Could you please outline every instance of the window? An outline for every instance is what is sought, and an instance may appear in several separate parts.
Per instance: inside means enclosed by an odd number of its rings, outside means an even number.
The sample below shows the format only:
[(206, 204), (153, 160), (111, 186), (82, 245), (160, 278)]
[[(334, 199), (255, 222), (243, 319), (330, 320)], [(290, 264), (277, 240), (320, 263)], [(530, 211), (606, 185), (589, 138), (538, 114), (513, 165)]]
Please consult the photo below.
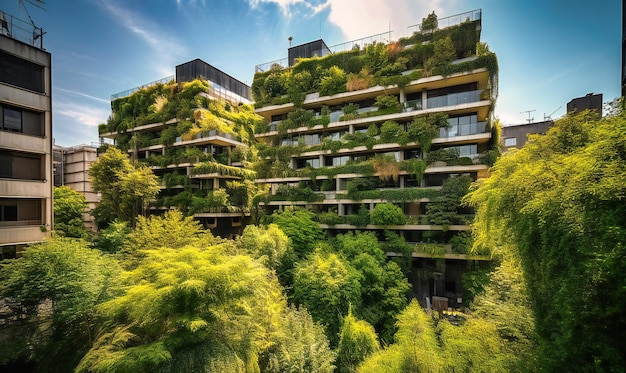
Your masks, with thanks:
[(29, 90), (44, 93), (44, 67), (16, 56), (0, 51), (0, 82), (12, 85)]
[(506, 138), (505, 141), (505, 147), (511, 147), (516, 146), (516, 138), (514, 137), (510, 138)]
[(0, 221), (18, 221), (17, 205), (0, 205)]
[(40, 155), (21, 152), (14, 152), (0, 151), (0, 178), (7, 178), (31, 180), (44, 180), (44, 174), (42, 166), (42, 156)]
[(16, 110), (6, 107), (3, 110), (3, 129), (18, 132), (22, 132), (22, 115), (21, 111)]
[(16, 132), (37, 136), (44, 136), (43, 114), (41, 113), (8, 106), (0, 106), (0, 130)]

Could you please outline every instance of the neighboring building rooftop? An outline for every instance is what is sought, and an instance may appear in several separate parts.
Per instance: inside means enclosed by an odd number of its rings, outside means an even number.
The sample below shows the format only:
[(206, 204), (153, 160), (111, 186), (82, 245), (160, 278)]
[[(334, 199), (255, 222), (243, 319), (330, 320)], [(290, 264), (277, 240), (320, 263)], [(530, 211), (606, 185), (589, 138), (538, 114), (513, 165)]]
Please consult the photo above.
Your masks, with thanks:
[(502, 127), (501, 144), (505, 151), (514, 148), (522, 148), (526, 143), (529, 134), (545, 134), (553, 124), (553, 120), (547, 120), (547, 121), (528, 123)]
[(575, 98), (567, 103), (567, 113), (578, 112), (586, 110), (594, 110), (602, 116), (602, 106), (603, 94), (598, 94), (589, 93), (582, 97)]

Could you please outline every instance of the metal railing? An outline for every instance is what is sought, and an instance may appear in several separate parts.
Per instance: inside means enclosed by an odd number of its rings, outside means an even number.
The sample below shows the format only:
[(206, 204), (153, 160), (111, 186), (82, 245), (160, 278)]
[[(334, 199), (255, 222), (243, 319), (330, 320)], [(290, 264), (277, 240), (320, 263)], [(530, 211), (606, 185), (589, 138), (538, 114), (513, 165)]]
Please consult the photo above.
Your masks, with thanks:
[(458, 105), (468, 103), (476, 102), (480, 101), (480, 95), (483, 90), (475, 90), (466, 92), (453, 93), (446, 95), (435, 97), (431, 97), (427, 98), (426, 103), (426, 107), (427, 109)]
[(353, 40), (338, 44), (329, 47), (332, 53), (336, 53), (353, 49), (357, 46), (361, 49), (365, 48), (367, 45), (375, 43), (381, 43), (388, 44), (395, 40), (392, 39), (392, 30), (386, 32), (369, 36), (359, 39)]
[(111, 95), (110, 102), (120, 98), (126, 97), (144, 88), (150, 87), (159, 84), (165, 84), (175, 80), (175, 75), (169, 76), (146, 84), (132, 88), (131, 89), (114, 94)]
[(32, 23), (27, 22), (4, 12), (0, 11), (0, 34), (31, 45), (36, 48), (43, 50), (43, 36), (45, 33), (42, 28), (36, 26)]
[[(442, 29), (454, 26), (460, 24), (464, 22), (468, 22), (481, 20), (482, 14), (482, 9), (475, 9), (475, 10), (437, 19), (437, 29)], [(417, 32), (421, 32), (421, 23), (417, 24), (411, 25), (407, 27), (409, 35)]]
[(288, 58), (286, 57), (280, 59), (260, 64), (255, 66), (255, 73), (265, 72), (271, 70), (272, 68), (283, 69), (288, 67)]
[(440, 137), (445, 138), (460, 136), (475, 135), (475, 134), (486, 133), (488, 132), (487, 122), (483, 121), (483, 122), (470, 123), (460, 124), (455, 125), (445, 128), (445, 127), (440, 129)]
[[(365, 48), (367, 45), (375, 43), (382, 43), (387, 44), (393, 41), (392, 36), (393, 31), (391, 30), (386, 32), (365, 37), (333, 45), (328, 48), (332, 53), (336, 53), (350, 50), (358, 46), (361, 49)], [(276, 60), (263, 63), (255, 66), (255, 73), (264, 72), (268, 71), (273, 68), (283, 69), (289, 67), (288, 57)]]

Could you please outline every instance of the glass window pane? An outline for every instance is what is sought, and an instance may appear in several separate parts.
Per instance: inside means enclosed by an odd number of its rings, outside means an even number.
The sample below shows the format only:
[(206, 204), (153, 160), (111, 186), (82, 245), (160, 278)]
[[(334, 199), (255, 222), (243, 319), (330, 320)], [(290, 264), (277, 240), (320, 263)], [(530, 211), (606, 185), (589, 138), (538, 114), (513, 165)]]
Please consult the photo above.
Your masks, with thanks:
[(9, 130), (19, 132), (21, 132), (22, 128), (22, 115), (21, 111), (20, 111), (5, 107), (3, 111), (4, 111), (4, 124), (3, 126), (5, 130)]

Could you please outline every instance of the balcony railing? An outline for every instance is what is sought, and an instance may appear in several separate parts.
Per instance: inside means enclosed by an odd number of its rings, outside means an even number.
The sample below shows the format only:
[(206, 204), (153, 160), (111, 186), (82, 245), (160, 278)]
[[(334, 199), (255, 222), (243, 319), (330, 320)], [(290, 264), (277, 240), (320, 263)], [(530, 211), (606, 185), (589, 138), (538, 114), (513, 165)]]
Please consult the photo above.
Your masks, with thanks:
[(4, 35), (28, 44), (36, 48), (43, 50), (43, 36), (45, 33), (42, 28), (36, 26), (31, 23), (22, 20), (4, 12), (0, 11), (0, 34)]
[(0, 221), (0, 228), (9, 227), (27, 226), (31, 226), (42, 225), (42, 220), (40, 219), (36, 219), (34, 220), (28, 220), (6, 221)]
[[(482, 14), (482, 9), (476, 9), (471, 11), (454, 15), (447, 17), (437, 19), (438, 29), (442, 29), (446, 28), (460, 24), (464, 22), (468, 22), (481, 20)], [(421, 32), (421, 23), (419, 24), (415, 24), (407, 27), (410, 36), (411, 35), (416, 32)]]
[(422, 104), (422, 100), (420, 99), (418, 100), (414, 100), (406, 101), (404, 104), (404, 111), (407, 112), (417, 110), (421, 110), (423, 109)]
[(480, 97), (482, 90), (454, 93), (442, 96), (427, 98), (426, 102), (426, 108), (430, 109), (435, 108), (458, 105), (480, 101)]
[[(211, 131), (202, 132), (198, 133), (193, 139), (187, 141), (211, 137), (220, 137), (231, 140), (236, 141), (240, 141), (240, 139), (235, 135), (218, 131), (216, 130), (209, 130)], [(176, 138), (176, 143), (182, 142), (183, 141), (181, 136), (180, 136)]]
[(440, 128), (440, 137), (445, 138), (478, 134), (487, 132), (487, 122), (475, 122), (477, 123), (460, 124), (445, 128)]
[(129, 96), (134, 93), (144, 88), (150, 87), (159, 84), (166, 84), (170, 82), (175, 80), (175, 76), (172, 75), (143, 85), (136, 87), (130, 89), (125, 91), (110, 95), (110, 101), (114, 101), (117, 99)]

